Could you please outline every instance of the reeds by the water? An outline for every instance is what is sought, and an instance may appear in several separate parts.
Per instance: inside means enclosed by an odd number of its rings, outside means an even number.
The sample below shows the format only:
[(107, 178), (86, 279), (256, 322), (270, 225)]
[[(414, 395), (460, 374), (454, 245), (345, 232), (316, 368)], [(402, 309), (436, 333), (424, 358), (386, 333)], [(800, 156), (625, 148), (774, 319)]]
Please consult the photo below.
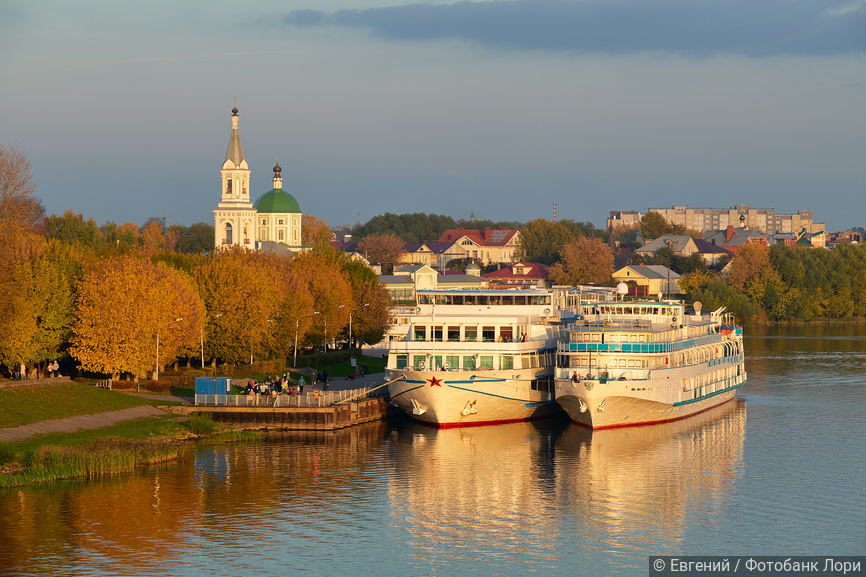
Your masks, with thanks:
[(179, 447), (167, 439), (154, 439), (140, 440), (116, 438), (105, 438), (97, 440), (86, 446), (75, 447), (59, 446), (44, 446), (27, 455), (23, 463), (23, 468), (0, 474), (0, 487), (7, 487), (72, 478), (94, 478), (131, 472), (138, 468), (153, 464), (176, 460), (179, 452)]

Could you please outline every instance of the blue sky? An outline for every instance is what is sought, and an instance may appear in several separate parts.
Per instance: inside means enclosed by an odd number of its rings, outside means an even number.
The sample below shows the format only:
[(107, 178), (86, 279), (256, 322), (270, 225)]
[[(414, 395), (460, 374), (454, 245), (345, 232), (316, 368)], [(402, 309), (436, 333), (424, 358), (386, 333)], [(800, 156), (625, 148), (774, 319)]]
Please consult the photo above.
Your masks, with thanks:
[(147, 2), (0, 0), (0, 141), (27, 153), (49, 214), (71, 209), (95, 220), (143, 223), (148, 217), (166, 215), (169, 223), (211, 222), (219, 194), (219, 169), (227, 149), (233, 100), (237, 96), (242, 144), (251, 169), (253, 197), (271, 189), (272, 167), (279, 157), (285, 188), (297, 198), (303, 211), (336, 225), (363, 222), (382, 212), (425, 212), (500, 220), (550, 219), (555, 201), (558, 216), (603, 225), (610, 211), (681, 205), (722, 209), (742, 203), (787, 213), (808, 209), (832, 231), (866, 223), (866, 0), (492, 0), (477, 2), (420, 2), (361, 0)]

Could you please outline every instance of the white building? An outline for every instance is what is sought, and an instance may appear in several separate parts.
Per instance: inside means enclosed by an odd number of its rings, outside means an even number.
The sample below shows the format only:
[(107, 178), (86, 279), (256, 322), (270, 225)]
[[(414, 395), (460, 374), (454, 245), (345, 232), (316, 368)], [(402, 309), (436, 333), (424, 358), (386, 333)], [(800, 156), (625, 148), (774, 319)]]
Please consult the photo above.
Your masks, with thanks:
[(221, 182), (221, 198), (214, 212), (215, 248), (237, 245), (253, 250), (277, 247), (294, 252), (302, 250), (302, 214), (297, 200), (290, 194), (282, 190), (281, 168), (278, 162), (274, 168), (273, 189), (261, 195), (255, 203), (251, 202), (249, 194), (250, 170), (243, 153), (238, 130), (238, 111), (236, 107), (231, 112), (232, 129), (226, 158), (220, 170)]

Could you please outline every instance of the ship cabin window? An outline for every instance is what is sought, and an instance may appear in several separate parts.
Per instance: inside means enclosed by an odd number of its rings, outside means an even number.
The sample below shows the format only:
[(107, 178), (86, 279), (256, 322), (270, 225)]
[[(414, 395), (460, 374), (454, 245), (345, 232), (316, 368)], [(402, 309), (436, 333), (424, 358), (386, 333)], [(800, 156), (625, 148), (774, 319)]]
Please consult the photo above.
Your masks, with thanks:
[(509, 305), (509, 306), (514, 304), (514, 297), (511, 295), (506, 295), (501, 297), (501, 304), (504, 305)]
[(630, 337), (630, 341), (633, 342), (637, 342), (637, 335), (631, 335)]
[(491, 305), (500, 305), (501, 303), (501, 297), (498, 295), (490, 295), (488, 298), (488, 304)]
[(424, 367), (426, 368), (426, 357), (423, 355), (413, 355), (413, 367), (417, 369)]
[(479, 367), (485, 367), (489, 369), (493, 369), (493, 355), (482, 355), (479, 360), (480, 360)]
[(509, 355), (504, 355), (500, 357), (500, 361), (501, 369), (506, 370), (514, 369), (513, 356)]
[(406, 368), (408, 359), (408, 355), (397, 355), (396, 358), (396, 368), (398, 369), (402, 369)]
[(434, 363), (432, 368), (436, 370), (440, 370), (443, 365), (442, 364), (442, 357), (438, 355), (437, 355), (433, 357), (433, 363)]
[(600, 335), (598, 334), (593, 334), (592, 337), (592, 341), (595, 342), (599, 342), (600, 340)]
[(524, 295), (515, 295), (514, 298), (514, 304), (517, 305), (523, 305), (527, 304), (526, 301), (526, 296)]
[(414, 339), (412, 340), (418, 341), (422, 341), (426, 340), (426, 328), (422, 326), (414, 326)]
[(474, 305), (478, 304), (478, 295), (465, 295), (464, 301), (465, 300), (465, 305)]
[(476, 361), (475, 357), (470, 355), (465, 355), (467, 356), (463, 356), (463, 370), (471, 370), (475, 369), (476, 365)]
[(447, 333), (447, 340), (451, 342), (455, 342), (459, 341), (460, 337), (460, 326), (448, 326)]
[(464, 304), (464, 299), (463, 295), (453, 295), (452, 300), (453, 304), (456, 305), (460, 305)]
[(500, 334), (502, 342), (511, 342), (513, 338), (512, 326), (501, 326), (500, 329)]
[(629, 361), (628, 359), (628, 367), (632, 368), (635, 367), (635, 363), (634, 359), (630, 359)]
[(459, 355), (446, 355), (445, 360), (448, 365), (451, 369), (457, 369), (459, 366)]
[(465, 332), (465, 341), (469, 342), (473, 342), (477, 341), (477, 327), (466, 327)]
[(482, 342), (493, 342), (495, 339), (495, 327), (491, 326), (484, 326), (482, 329)]
[(434, 327), (433, 328), (433, 340), (438, 342), (442, 342), (443, 333), (442, 326), (436, 326)]

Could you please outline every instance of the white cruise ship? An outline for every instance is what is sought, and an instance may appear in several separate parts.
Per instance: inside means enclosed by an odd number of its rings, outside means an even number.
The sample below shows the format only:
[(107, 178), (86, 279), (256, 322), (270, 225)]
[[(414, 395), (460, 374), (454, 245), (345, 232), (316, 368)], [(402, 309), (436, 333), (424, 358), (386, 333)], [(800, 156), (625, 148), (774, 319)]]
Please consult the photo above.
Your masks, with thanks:
[(734, 398), (736, 392), (746, 381), (741, 327), (733, 327), (733, 317), (720, 309), (710, 313), (701, 313), (701, 303), (695, 303), (693, 312), (679, 301), (658, 300), (606, 302), (583, 307), (583, 318), (568, 328), (568, 338), (559, 343), (555, 384), (556, 399), (574, 422), (597, 429), (673, 421), (704, 411)]
[(390, 342), (386, 373), (391, 401), (414, 419), (443, 428), (513, 422), (544, 417), (562, 412), (555, 401), (553, 383), (557, 342), (565, 337), (563, 327), (575, 319), (582, 299), (612, 298), (612, 289), (583, 291), (570, 287), (561, 289), (459, 290), (423, 290), (417, 292), (415, 313), (410, 318), (404, 339)]

